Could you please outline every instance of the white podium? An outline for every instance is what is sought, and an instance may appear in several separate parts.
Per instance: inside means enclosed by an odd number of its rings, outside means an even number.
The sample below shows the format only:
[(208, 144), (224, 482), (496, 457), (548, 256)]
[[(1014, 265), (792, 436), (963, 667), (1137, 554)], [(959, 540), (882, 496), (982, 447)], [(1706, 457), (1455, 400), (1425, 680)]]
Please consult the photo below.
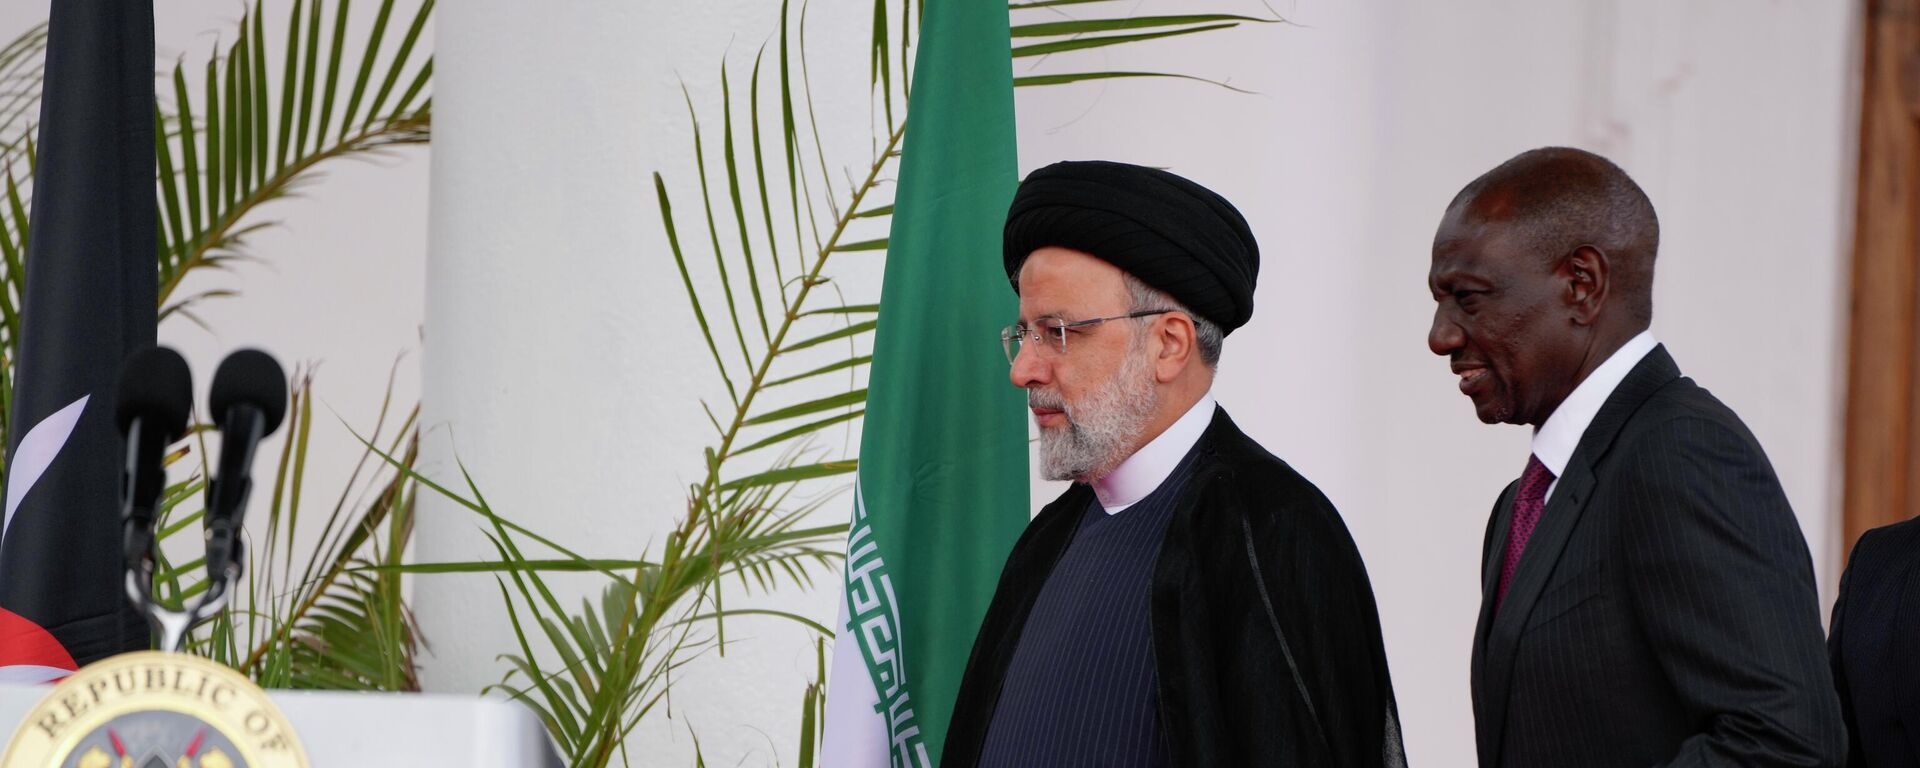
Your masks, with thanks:
[[(374, 768), (432, 766), (459, 766), (475, 768), (562, 768), (562, 763), (537, 716), (517, 701), (439, 694), (375, 694), (320, 691), (270, 691), (270, 696), (292, 724), (313, 768), (356, 766)], [(0, 685), (0, 739), (7, 738), (52, 686)]]

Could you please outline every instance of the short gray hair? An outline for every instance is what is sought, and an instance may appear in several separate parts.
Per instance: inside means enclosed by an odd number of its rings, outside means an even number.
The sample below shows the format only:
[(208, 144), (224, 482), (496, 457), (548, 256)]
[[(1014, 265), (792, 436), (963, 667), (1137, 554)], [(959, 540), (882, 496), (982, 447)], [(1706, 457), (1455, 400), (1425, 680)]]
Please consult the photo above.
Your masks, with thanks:
[(1188, 316), (1194, 324), (1197, 345), (1202, 362), (1211, 370), (1217, 370), (1225, 335), (1219, 325), (1197, 314), (1167, 293), (1148, 284), (1131, 274), (1123, 272), (1123, 277), (1131, 305), (1130, 312), (1163, 309), (1176, 310)]

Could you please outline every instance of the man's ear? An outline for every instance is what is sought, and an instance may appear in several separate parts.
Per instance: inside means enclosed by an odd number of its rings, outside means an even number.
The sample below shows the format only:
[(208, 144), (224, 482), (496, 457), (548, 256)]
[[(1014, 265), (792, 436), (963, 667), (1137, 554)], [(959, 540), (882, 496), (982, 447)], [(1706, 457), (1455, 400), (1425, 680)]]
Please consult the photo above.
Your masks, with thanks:
[(1597, 246), (1582, 244), (1562, 259), (1558, 275), (1565, 281), (1566, 289), (1564, 296), (1570, 319), (1575, 325), (1591, 326), (1599, 316), (1610, 292), (1611, 271), (1609, 258)]
[(1197, 355), (1197, 332), (1192, 320), (1186, 313), (1174, 311), (1157, 316), (1152, 328), (1153, 339), (1159, 342), (1153, 362), (1156, 380), (1162, 383), (1173, 381)]

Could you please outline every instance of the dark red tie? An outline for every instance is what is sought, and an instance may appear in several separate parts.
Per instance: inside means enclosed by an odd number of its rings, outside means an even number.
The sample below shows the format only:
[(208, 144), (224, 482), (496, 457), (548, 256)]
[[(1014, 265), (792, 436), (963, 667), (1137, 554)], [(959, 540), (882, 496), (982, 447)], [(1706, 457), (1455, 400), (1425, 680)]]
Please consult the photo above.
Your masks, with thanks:
[(1503, 602), (1518, 563), (1543, 510), (1545, 497), (1555, 477), (1536, 456), (1531, 456), (1520, 482), (1514, 504), (1514, 510), (1508, 539), (1506, 543), (1496, 601), (1496, 609)]

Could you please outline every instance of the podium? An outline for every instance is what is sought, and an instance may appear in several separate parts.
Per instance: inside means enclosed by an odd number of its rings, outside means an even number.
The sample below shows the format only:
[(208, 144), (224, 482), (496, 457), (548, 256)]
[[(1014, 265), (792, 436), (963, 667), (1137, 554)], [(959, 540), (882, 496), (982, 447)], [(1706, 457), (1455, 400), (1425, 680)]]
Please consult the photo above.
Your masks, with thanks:
[[(461, 766), (475, 768), (561, 768), (562, 764), (536, 714), (521, 704), (509, 700), (438, 694), (385, 694), (320, 691), (275, 690), (268, 694), (292, 725), (312, 767), (359, 766), (370, 768), (433, 766)], [(0, 738), (5, 738), (52, 689), (51, 685), (0, 685)]]

